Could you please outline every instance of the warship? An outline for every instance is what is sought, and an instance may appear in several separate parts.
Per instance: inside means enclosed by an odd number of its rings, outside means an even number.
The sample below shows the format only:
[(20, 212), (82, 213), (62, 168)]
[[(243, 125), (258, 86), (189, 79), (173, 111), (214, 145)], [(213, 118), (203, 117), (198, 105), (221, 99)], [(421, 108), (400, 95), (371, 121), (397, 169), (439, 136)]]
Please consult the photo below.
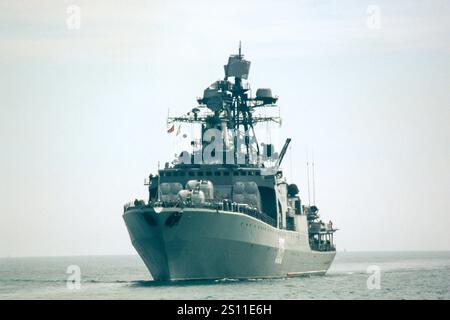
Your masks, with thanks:
[[(206, 88), (196, 107), (180, 117), (168, 117), (169, 133), (175, 132), (175, 125), (187, 124), (198, 127), (200, 139), (189, 139), (189, 149), (177, 154), (172, 162), (167, 162), (155, 175), (151, 174), (144, 184), (148, 187), (149, 196), (148, 201), (136, 200), (125, 205), (123, 216), (132, 244), (144, 262), (155, 281), (223, 279), (273, 278), (307, 275), (322, 275), (326, 273), (336, 254), (334, 239), (335, 230), (331, 221), (326, 223), (320, 219), (315, 201), (303, 204), (297, 185), (288, 182), (280, 167), (292, 139), (287, 139), (281, 151), (277, 153), (272, 143), (258, 143), (255, 128), (258, 124), (274, 122), (281, 124), (281, 118), (260, 111), (277, 107), (278, 97), (273, 95), (271, 89), (259, 88), (254, 96), (248, 80), (250, 62), (244, 58), (239, 44), (239, 52), (229, 57), (228, 62), (224, 67), (225, 77)], [(308, 168), (308, 198), (309, 194), (309, 166)]]

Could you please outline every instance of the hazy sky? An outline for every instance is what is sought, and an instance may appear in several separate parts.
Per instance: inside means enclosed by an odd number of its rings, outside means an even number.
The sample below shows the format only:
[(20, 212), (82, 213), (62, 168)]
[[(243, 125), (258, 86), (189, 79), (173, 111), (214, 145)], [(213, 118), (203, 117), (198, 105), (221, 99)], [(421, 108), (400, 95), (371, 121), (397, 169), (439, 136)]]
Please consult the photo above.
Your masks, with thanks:
[[(360, 1), (293, 0), (289, 1), (33, 1), (1, 0), (0, 6), (0, 256), (115, 254), (134, 253), (121, 215), (124, 203), (134, 199), (147, 197), (143, 179), (157, 169), (158, 160), (166, 161), (172, 152), (173, 139), (165, 133), (167, 110), (175, 115), (188, 111), (209, 84), (223, 76), (223, 67), (229, 54), (236, 53), (239, 40), (243, 41), (243, 52), (252, 63), (249, 79), (253, 88), (271, 87), (278, 96), (284, 122), (279, 138), (293, 137), (292, 153), (285, 160), (285, 172), (300, 186), (302, 198), (306, 199), (306, 149), (314, 148), (316, 164), (317, 204), (325, 221), (331, 219), (340, 230), (336, 236), (338, 250), (450, 250), (450, 1)], [(69, 5), (77, 5), (81, 10), (80, 29), (67, 27)], [(379, 12), (379, 24), (373, 24), (373, 12)]]

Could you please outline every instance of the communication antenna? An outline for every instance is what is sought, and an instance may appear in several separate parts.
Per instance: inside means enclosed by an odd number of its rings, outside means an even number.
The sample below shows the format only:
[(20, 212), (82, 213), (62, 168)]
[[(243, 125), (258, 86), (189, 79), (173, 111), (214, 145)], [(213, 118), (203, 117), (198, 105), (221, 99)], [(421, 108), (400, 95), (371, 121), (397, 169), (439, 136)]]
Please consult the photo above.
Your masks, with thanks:
[(309, 167), (309, 160), (308, 149), (307, 152), (307, 184), (308, 188), (307, 186), (308, 196), (308, 203), (309, 207), (311, 205), (310, 196), (310, 185), (309, 170), (310, 172)]
[(160, 168), (160, 161), (158, 161), (158, 185), (157, 200), (158, 202), (161, 201), (161, 194), (160, 183), (161, 179), (160, 175), (161, 177)]
[(314, 150), (312, 150), (312, 172), (313, 178), (312, 176), (313, 190), (313, 204), (315, 207), (315, 171), (314, 154)]
[(166, 126), (167, 128), (169, 124), (170, 112), (170, 108), (168, 108), (167, 113)]
[(281, 108), (278, 108), (278, 112), (279, 124), (279, 128), (283, 127), (282, 126), (282, 121), (281, 112)]

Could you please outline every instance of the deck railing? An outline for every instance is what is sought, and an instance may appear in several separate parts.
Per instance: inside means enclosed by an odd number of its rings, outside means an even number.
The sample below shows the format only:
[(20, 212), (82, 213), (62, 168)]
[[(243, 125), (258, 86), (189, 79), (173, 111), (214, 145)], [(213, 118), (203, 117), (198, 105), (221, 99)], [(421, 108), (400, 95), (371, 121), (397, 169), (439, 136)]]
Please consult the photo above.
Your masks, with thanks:
[(139, 207), (162, 207), (171, 208), (175, 207), (180, 208), (200, 208), (213, 209), (219, 211), (226, 211), (237, 212), (245, 214), (251, 216), (268, 224), (272, 226), (276, 227), (276, 220), (264, 213), (260, 211), (256, 208), (251, 207), (246, 204), (241, 204), (229, 202), (217, 203), (208, 203), (198, 204), (174, 202), (164, 202), (160, 201), (156, 202), (151, 202), (147, 204), (143, 201), (136, 201), (125, 204), (124, 208), (124, 212), (131, 209)]

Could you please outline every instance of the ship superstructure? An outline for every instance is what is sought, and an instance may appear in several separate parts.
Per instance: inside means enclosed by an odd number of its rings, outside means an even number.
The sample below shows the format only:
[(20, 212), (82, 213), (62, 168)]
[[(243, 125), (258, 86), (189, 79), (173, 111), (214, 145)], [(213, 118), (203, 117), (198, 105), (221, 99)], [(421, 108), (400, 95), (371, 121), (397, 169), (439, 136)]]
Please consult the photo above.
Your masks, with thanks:
[(257, 111), (263, 108), (276, 108), (277, 97), (272, 95), (271, 89), (258, 89), (254, 97), (247, 81), (251, 62), (244, 59), (239, 46), (239, 54), (229, 56), (224, 79), (215, 82), (204, 90), (203, 97), (197, 99), (199, 105), (185, 115), (168, 119), (169, 124), (182, 123), (197, 124), (201, 129), (201, 138), (190, 142), (191, 148), (180, 153), (176, 159), (148, 178), (149, 198), (147, 202), (138, 200), (125, 206), (123, 216), (133, 244), (155, 280), (172, 280), (282, 277), (309, 274), (325, 274), (335, 257), (334, 230), (332, 223), (323, 223), (319, 218), (318, 209), (315, 205), (302, 205), (297, 185), (288, 183), (280, 166), (292, 140), (288, 138), (280, 153), (275, 153), (273, 144), (259, 144), (254, 127), (261, 122), (280, 122), (279, 117), (263, 115)]

